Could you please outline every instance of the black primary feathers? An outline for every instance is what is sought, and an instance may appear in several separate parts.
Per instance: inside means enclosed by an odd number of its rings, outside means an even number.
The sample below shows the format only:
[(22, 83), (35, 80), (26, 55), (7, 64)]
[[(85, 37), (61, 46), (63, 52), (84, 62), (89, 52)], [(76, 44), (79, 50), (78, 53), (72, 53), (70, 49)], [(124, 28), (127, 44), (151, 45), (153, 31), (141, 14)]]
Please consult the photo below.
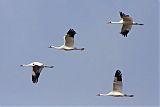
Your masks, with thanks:
[(73, 36), (77, 33), (72, 29), (71, 29), (66, 33), (71, 37), (75, 37)]
[(120, 70), (117, 70), (115, 74), (115, 76), (117, 79), (117, 81), (122, 81), (122, 74)]
[(120, 34), (121, 34), (125, 37), (127, 37), (127, 35), (129, 32), (129, 30), (126, 30), (122, 32), (121, 30)]
[(120, 12), (120, 16), (121, 18), (125, 16), (129, 17), (128, 16), (130, 15), (127, 15), (122, 12)]

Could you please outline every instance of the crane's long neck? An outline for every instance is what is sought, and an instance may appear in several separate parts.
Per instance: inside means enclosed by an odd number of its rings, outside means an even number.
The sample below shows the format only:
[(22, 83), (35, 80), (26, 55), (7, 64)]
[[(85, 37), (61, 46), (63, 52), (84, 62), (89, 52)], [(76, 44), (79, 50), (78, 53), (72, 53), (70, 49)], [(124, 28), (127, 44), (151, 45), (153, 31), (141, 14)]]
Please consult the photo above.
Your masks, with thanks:
[(49, 46), (49, 48), (61, 49), (62, 49), (62, 46), (59, 47), (55, 46), (51, 45), (53, 46)]
[(23, 64), (19, 66), (23, 67), (32, 67), (32, 65), (28, 64)]
[(100, 93), (95, 96), (107, 96), (107, 94), (102, 94)]
[(107, 24), (123, 24), (123, 20), (121, 20), (117, 22), (111, 21)]
[(106, 94), (100, 94), (100, 96), (109, 96)]
[(110, 22), (110, 24), (124, 24), (121, 22)]

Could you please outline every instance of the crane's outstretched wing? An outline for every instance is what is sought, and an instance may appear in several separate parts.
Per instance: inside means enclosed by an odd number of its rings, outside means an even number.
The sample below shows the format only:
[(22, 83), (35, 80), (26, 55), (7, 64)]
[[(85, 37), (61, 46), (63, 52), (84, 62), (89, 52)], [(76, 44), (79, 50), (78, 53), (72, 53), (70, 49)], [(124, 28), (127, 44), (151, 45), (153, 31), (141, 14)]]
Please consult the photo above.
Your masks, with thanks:
[(120, 71), (121, 70), (117, 70), (114, 77), (113, 86), (113, 91), (120, 92), (122, 92), (122, 75)]
[(64, 42), (65, 46), (69, 47), (73, 47), (74, 45), (74, 35), (77, 33), (72, 29), (70, 29), (64, 37)]
[(132, 28), (133, 20), (131, 16), (130, 18), (130, 16), (125, 14), (122, 12), (120, 12), (120, 16), (123, 20), (123, 23), (120, 34), (121, 34), (125, 37), (127, 37), (127, 35), (131, 29)]
[(121, 30), (120, 34), (121, 34), (125, 37), (127, 37), (127, 35), (131, 29), (132, 27), (132, 25), (131, 24), (127, 25), (128, 24), (123, 24)]
[(37, 83), (38, 81), (38, 79), (43, 68), (40, 66), (35, 65), (34, 67), (33, 65), (32, 76), (32, 81), (33, 83)]

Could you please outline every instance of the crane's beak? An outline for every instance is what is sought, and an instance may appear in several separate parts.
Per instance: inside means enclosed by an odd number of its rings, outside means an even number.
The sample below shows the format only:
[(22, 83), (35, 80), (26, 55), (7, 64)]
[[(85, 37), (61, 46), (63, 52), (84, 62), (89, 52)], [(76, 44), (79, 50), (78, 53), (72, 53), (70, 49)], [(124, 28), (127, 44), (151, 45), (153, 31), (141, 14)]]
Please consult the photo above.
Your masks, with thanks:
[(52, 46), (47, 47), (50, 48), (52, 48)]
[(107, 23), (107, 24), (111, 24), (111, 21)]
[(99, 92), (97, 95), (96, 93), (96, 96), (100, 96)]

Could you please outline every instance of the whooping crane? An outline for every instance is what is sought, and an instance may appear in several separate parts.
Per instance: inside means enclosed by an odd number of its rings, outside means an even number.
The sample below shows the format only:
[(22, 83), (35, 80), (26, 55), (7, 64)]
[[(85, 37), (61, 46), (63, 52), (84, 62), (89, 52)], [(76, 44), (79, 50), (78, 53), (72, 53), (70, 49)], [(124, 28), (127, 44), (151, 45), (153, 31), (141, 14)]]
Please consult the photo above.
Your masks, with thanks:
[(33, 83), (37, 83), (38, 81), (38, 79), (42, 70), (44, 67), (48, 68), (52, 68), (55, 66), (49, 66), (42, 64), (44, 63), (37, 62), (33, 62), (29, 64), (23, 64), (19, 66), (24, 67), (32, 67), (32, 81)]
[(77, 33), (72, 29), (70, 29), (64, 37), (64, 45), (63, 45), (59, 47), (53, 46), (49, 46), (49, 48), (55, 48), (56, 49), (69, 51), (72, 50), (84, 50), (84, 48), (78, 48), (74, 47), (74, 35)]
[(143, 25), (145, 24), (140, 24), (133, 21), (132, 17), (130, 17), (130, 16), (125, 14), (121, 12), (120, 11), (120, 16), (122, 19), (118, 22), (113, 22), (111, 21), (107, 23), (110, 24), (123, 24), (121, 30), (120, 34), (122, 34), (122, 36), (127, 37), (127, 35), (131, 29), (132, 27), (132, 25)]
[(122, 81), (122, 75), (120, 71), (121, 70), (117, 70), (114, 77), (113, 86), (113, 91), (110, 92), (106, 94), (100, 94), (100, 93), (96, 95), (99, 96), (108, 96), (121, 97), (132, 97), (135, 95), (128, 95), (123, 93), (122, 90), (122, 84), (123, 86)]

